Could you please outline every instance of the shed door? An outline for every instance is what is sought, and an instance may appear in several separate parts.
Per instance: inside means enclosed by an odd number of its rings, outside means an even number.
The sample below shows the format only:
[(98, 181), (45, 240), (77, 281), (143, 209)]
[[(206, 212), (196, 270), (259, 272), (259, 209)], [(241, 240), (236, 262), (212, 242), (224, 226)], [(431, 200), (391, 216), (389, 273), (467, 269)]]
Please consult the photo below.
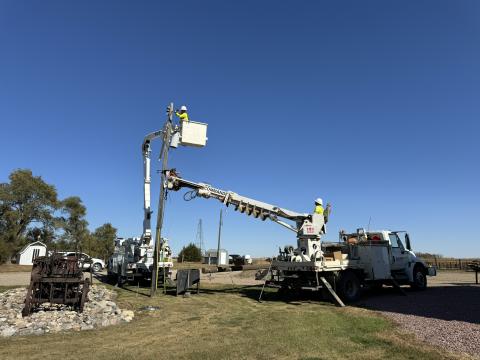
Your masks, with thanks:
[(32, 254), (32, 264), (33, 262), (39, 255), (40, 249), (38, 248), (34, 248)]

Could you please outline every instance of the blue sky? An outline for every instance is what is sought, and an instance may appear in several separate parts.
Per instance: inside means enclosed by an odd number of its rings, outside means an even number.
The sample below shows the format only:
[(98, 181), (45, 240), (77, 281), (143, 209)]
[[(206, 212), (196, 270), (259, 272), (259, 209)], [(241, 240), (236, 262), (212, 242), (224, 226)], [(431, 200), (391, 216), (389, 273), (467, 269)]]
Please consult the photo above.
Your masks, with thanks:
[[(338, 229), (354, 230), (371, 222), (371, 228), (409, 229), (415, 249), (453, 256), (480, 256), (480, 243), (475, 226), (480, 218), (479, 164), (480, 106), (480, 3), (476, 1), (240, 1), (192, 1), (162, 2), (86, 1), (0, 1), (0, 181), (6, 181), (10, 171), (26, 167), (56, 186), (61, 197), (80, 195), (88, 209), (88, 219), (92, 229), (108, 221), (118, 228), (121, 236), (139, 236), (142, 230), (142, 161), (140, 147), (144, 135), (163, 126), (165, 106), (171, 101), (189, 106), (191, 119), (209, 123), (208, 144), (204, 149), (184, 148), (171, 151), (170, 164), (187, 177), (299, 212), (312, 211), (314, 199), (319, 196), (332, 203), (333, 211), (326, 239), (337, 240)], [(290, 232), (273, 223), (263, 223), (228, 209), (224, 219), (223, 244), (232, 253), (273, 256), (279, 247), (296, 241)], [(215, 247), (220, 202), (200, 199), (186, 204), (179, 193), (169, 193), (165, 230), (175, 252), (194, 239), (198, 220), (203, 219), (206, 246)], [(153, 186), (159, 187), (158, 162), (154, 162)], [(161, 144), (154, 144), (156, 158)], [(151, 201), (157, 203), (158, 190)]]

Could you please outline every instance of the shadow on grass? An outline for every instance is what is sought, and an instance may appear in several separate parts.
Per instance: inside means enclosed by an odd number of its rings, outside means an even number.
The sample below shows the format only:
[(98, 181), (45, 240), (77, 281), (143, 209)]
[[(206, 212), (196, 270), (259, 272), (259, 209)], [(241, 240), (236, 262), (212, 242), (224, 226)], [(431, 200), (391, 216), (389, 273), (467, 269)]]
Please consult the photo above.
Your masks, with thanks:
[[(320, 303), (326, 305), (331, 305), (326, 297), (319, 293), (307, 292), (309, 291), (294, 293), (282, 293), (277, 290), (279, 289), (271, 288), (265, 288), (261, 298), (261, 303), (276, 302), (280, 302), (299, 306), (306, 303)], [(234, 294), (254, 300), (259, 301), (262, 287), (257, 285), (240, 285), (242, 286), (214, 288), (201, 288), (200, 293), (208, 295), (213, 294)]]

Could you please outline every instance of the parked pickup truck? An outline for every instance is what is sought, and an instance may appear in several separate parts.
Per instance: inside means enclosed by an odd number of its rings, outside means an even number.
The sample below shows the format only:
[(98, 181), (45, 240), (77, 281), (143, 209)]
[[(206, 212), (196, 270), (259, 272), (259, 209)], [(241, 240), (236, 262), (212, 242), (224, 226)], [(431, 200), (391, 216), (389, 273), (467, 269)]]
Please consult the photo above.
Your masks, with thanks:
[(94, 272), (98, 272), (102, 271), (105, 267), (106, 266), (105, 262), (101, 259), (97, 258), (94, 258), (85, 253), (79, 253), (72, 251), (68, 251), (70, 252), (58, 252), (61, 254), (65, 257), (75, 256), (80, 255), (81, 258), (83, 262), (83, 268), (84, 270), (88, 270), (92, 269)]

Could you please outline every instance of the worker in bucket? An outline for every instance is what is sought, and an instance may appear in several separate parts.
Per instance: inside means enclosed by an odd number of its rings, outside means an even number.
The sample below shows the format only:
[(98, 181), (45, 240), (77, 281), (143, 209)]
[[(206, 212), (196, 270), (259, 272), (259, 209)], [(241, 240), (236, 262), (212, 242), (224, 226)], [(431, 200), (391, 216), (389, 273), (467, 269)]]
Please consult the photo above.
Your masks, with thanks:
[(180, 109), (181, 110), (176, 110), (176, 116), (181, 120), (179, 121), (184, 121), (188, 122), (189, 120), (188, 114), (187, 111), (187, 107), (184, 105), (182, 105)]

